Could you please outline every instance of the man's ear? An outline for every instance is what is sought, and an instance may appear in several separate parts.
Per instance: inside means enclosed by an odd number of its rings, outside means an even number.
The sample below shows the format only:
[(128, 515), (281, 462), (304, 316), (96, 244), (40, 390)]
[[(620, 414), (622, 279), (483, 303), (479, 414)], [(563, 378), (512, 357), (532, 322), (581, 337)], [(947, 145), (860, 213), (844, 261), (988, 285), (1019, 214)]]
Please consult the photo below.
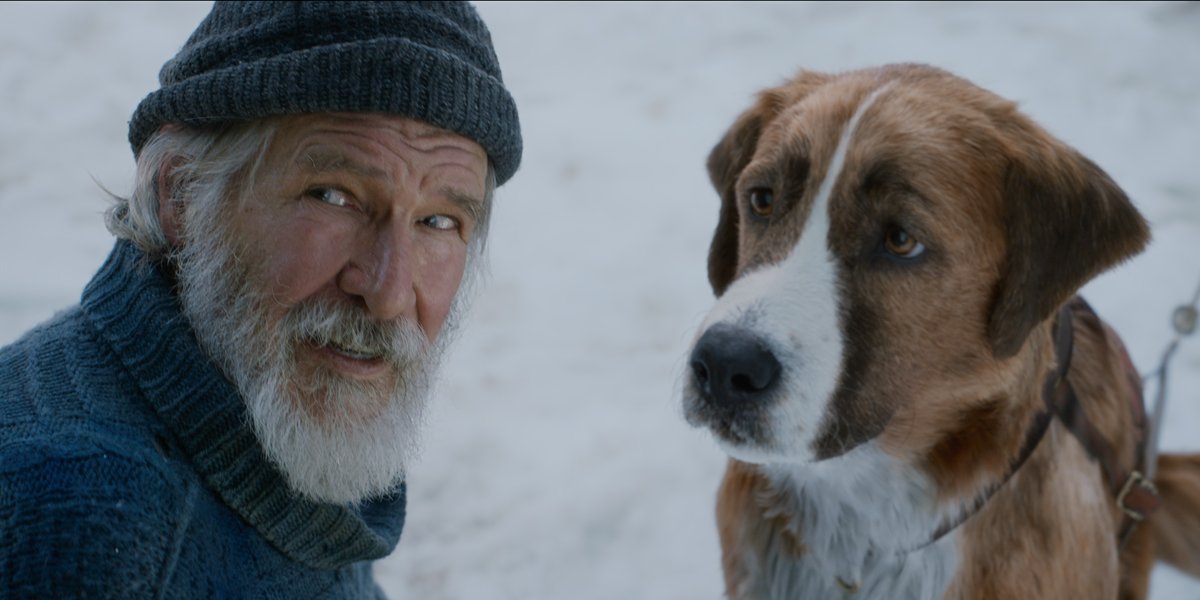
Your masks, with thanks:
[(184, 206), (181, 198), (177, 198), (179, 191), (177, 183), (177, 168), (181, 162), (177, 159), (164, 161), (160, 166), (156, 178), (158, 206), (157, 211), (161, 228), (168, 243), (171, 247), (178, 248), (181, 244)]
[(1123, 191), (1093, 162), (1045, 133), (1030, 128), (1019, 134), (1025, 137), (1009, 164), (1004, 191), (1006, 263), (995, 293), (987, 328), (994, 355), (1001, 359), (1018, 353), (1031, 329), (1049, 316), (1091, 278), (1140, 252), (1150, 239), (1149, 227)]
[(707, 164), (710, 181), (720, 196), (722, 203), (717, 224), (709, 250), (708, 263), (708, 276), (715, 295), (720, 296), (736, 276), (739, 261), (738, 210), (736, 196), (736, 183), (742, 171), (752, 159), (763, 129), (776, 118), (783, 109), (799, 102), (816, 88), (828, 81), (832, 76), (812, 71), (802, 71), (792, 79), (779, 87), (768, 89), (760, 93), (754, 106), (742, 113), (709, 154)]

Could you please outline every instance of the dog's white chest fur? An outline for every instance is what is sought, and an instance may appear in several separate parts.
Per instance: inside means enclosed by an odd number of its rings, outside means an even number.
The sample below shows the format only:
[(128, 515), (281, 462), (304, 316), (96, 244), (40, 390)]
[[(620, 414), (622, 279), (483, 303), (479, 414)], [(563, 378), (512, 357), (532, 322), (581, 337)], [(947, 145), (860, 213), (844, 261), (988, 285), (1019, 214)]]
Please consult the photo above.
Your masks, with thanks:
[(957, 547), (952, 533), (927, 546), (930, 534), (948, 517), (933, 507), (930, 484), (924, 477), (902, 467), (872, 444), (866, 444), (842, 457), (814, 465), (799, 467), (764, 466), (763, 471), (776, 493), (767, 499), (766, 516), (787, 515), (794, 533), (807, 550), (800, 558), (790, 551), (783, 529), (772, 530), (760, 554), (745, 564), (750, 572), (741, 597), (777, 600), (804, 598), (906, 599), (923, 600), (942, 598), (957, 568)]
[(779, 600), (802, 598), (849, 598), (869, 600), (927, 600), (940, 598), (948, 585), (953, 564), (953, 550), (948, 543), (940, 543), (926, 549), (901, 556), (883, 557), (868, 555), (860, 581), (852, 582), (859, 587), (853, 592), (843, 584), (813, 557), (797, 561), (777, 555), (762, 566), (762, 576), (749, 581), (756, 587), (745, 592), (744, 598)]

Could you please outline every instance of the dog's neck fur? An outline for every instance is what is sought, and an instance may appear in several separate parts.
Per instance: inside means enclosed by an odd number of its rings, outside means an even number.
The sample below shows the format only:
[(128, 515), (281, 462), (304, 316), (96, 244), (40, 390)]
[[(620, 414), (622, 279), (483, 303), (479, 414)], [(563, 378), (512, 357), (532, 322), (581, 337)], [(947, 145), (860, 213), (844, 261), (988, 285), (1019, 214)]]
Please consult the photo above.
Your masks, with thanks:
[[(1010, 488), (1020, 485), (1017, 481), (1004, 483), (1009, 473), (990, 473), (968, 484), (969, 493), (949, 499), (926, 472), (884, 451), (877, 440), (861, 445), (840, 457), (805, 465), (771, 464), (752, 467), (760, 476), (755, 491), (756, 507), (768, 528), (758, 531), (761, 554), (748, 568), (761, 573), (746, 579), (737, 597), (771, 599), (795, 598), (922, 599), (942, 597), (957, 573), (960, 551), (957, 530), (935, 539), (940, 527), (960, 521), (971, 511), (990, 507), (977, 505), (975, 500), (1001, 484)], [(1032, 385), (1014, 392), (1016, 401), (1009, 405), (1011, 422), (1027, 424), (1041, 405), (1040, 376), (1017, 378)], [(1016, 368), (1044, 375), (1054, 364), (1047, 339), (1037, 334), (1032, 359)], [(1006, 459), (1019, 453), (1027, 426), (1013, 427), (1013, 435), (993, 449)], [(1000, 509), (1004, 498), (987, 498), (991, 509)], [(996, 496), (1009, 498), (1017, 492), (1009, 488)], [(858, 587), (852, 594), (845, 588)]]
[[(815, 465), (789, 467), (777, 465), (762, 467), (764, 482), (757, 499), (765, 517), (785, 525), (771, 533), (764, 552), (763, 576), (750, 579), (765, 588), (742, 595), (748, 598), (831, 598), (845, 595), (841, 585), (859, 585), (855, 598), (926, 598), (939, 597), (948, 584), (957, 564), (953, 537), (948, 536), (924, 548), (908, 553), (951, 515), (934, 504), (935, 492), (928, 478), (900, 465), (871, 442), (841, 457)], [(802, 550), (787, 540), (800, 540)]]

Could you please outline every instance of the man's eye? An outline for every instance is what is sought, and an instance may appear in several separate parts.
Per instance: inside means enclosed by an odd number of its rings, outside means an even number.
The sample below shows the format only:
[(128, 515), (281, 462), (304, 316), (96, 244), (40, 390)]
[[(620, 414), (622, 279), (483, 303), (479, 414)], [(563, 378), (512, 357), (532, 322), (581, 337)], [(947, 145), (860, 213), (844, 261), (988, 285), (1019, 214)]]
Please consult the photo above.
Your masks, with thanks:
[(457, 229), (458, 225), (457, 219), (444, 215), (432, 215), (421, 220), (422, 223), (431, 228), (439, 230), (452, 230)]
[(310, 188), (305, 192), (305, 196), (313, 198), (317, 200), (334, 206), (343, 207), (347, 207), (352, 205), (352, 201), (348, 194), (338, 189), (325, 187)]

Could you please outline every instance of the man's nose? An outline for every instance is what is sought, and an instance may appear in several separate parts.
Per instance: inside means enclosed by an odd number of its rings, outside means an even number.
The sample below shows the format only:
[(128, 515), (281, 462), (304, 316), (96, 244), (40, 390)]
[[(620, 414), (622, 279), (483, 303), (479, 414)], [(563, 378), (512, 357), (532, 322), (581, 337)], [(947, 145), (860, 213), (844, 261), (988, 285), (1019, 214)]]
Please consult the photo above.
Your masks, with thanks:
[(389, 223), (375, 231), (369, 240), (365, 241), (343, 273), (339, 284), (343, 292), (361, 297), (370, 315), (380, 320), (390, 320), (407, 315), (415, 318), (416, 296), (416, 283), (414, 278), (415, 258), (412, 231), (398, 223)]

